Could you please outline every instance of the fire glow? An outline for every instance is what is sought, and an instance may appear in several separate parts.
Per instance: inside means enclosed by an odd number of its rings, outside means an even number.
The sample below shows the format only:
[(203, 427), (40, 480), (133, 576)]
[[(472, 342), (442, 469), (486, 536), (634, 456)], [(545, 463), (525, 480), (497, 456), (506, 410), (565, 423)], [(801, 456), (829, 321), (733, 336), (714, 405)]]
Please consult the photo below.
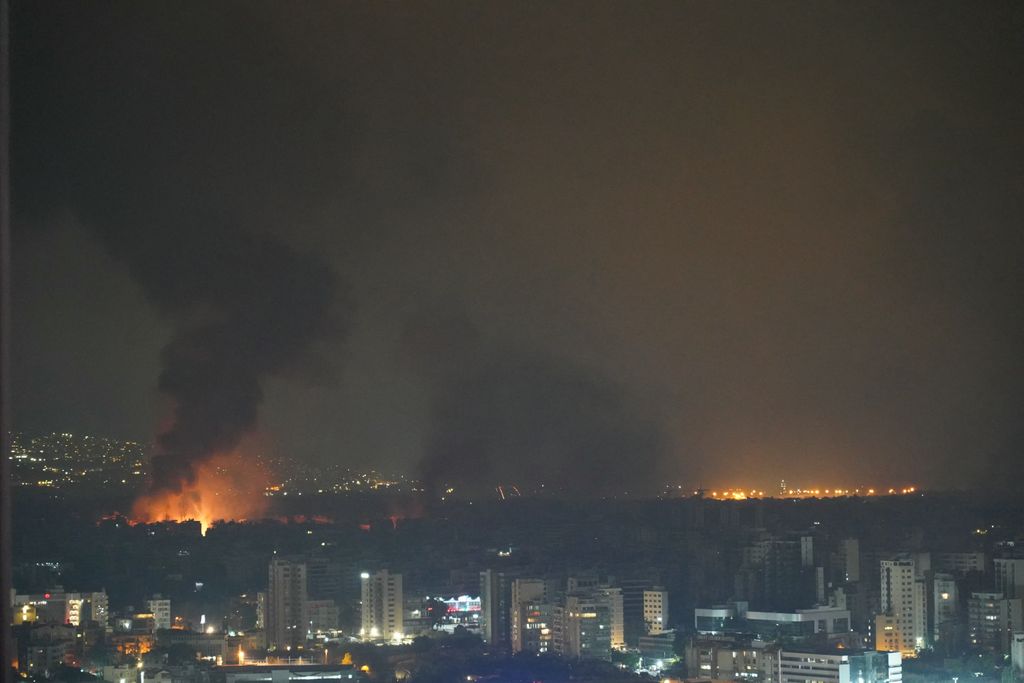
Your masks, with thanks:
[(263, 517), (268, 507), (264, 492), (270, 480), (269, 473), (256, 463), (245, 459), (237, 453), (216, 456), (198, 466), (192, 482), (182, 482), (179, 488), (152, 492), (143, 495), (134, 502), (131, 518), (133, 522), (144, 523), (167, 521), (199, 521), (204, 534), (211, 525), (219, 521), (241, 521)]

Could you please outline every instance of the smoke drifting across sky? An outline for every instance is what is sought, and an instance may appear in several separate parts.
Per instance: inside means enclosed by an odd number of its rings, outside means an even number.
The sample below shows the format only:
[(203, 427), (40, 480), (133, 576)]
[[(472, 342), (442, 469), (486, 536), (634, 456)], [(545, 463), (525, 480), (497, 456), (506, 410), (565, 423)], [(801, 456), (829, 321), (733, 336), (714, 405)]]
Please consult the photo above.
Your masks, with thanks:
[[(131, 284), (130, 273), (95, 247), (77, 225), (198, 225), (205, 238), (234, 245), (240, 233), (316, 255), (349, 282), (356, 311), (347, 341), (326, 342), (323, 353), (339, 368), (338, 381), (319, 385), (272, 379), (266, 386), (265, 419), (281, 450), (299, 457), (414, 470), (434, 449), (451, 375), (432, 375), (406, 360), (404, 330), (432, 301), (455, 300), (489, 350), (477, 384), (453, 391), (459, 401), (509, 381), (512, 402), (537, 390), (543, 402), (581, 385), (613, 400), (657, 435), (656, 470), (695, 484), (767, 483), (780, 477), (819, 486), (898, 480), (927, 485), (963, 485), (996, 470), (1021, 469), (1024, 319), (1019, 303), (1024, 252), (1023, 11), (1019, 3), (710, 3), (318, 4), (296, 9), (279, 3), (81, 4), (24, 2), (14, 6), (15, 418), (20, 429), (70, 429), (143, 436), (153, 428), (160, 349), (174, 333)], [(509, 456), (499, 455), (494, 470), (504, 478)]]

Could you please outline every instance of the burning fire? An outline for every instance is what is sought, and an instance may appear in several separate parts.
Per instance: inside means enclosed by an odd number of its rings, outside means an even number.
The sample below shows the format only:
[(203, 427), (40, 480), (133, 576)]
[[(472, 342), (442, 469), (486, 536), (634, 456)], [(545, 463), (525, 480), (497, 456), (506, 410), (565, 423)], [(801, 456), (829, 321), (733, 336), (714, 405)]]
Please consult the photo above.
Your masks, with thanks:
[(216, 521), (238, 521), (262, 517), (267, 507), (264, 491), (270, 480), (269, 474), (257, 463), (233, 453), (216, 456), (198, 466), (194, 480), (190, 483), (183, 483), (179, 489), (160, 491), (144, 495), (135, 501), (132, 512), (132, 521), (146, 523), (165, 521), (198, 521), (204, 533)]

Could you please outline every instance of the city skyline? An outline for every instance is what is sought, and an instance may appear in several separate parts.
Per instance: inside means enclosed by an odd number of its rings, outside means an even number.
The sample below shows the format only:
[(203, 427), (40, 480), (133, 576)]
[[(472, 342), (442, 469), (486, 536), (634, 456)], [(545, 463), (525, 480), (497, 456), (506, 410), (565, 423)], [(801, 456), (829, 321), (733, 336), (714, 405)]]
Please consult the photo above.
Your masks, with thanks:
[(1024, 683), (1024, 86), (1024, 4), (1018, 0), (542, 0), (538, 1), (0, 0), (0, 281), (0, 627), (1, 683)]

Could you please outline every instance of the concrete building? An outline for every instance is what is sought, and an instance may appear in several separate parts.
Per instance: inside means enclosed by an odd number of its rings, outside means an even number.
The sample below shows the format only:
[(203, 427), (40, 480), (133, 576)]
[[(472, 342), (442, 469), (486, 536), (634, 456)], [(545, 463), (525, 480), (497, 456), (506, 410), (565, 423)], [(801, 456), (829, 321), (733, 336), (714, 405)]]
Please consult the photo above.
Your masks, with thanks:
[(858, 652), (832, 651), (815, 652), (783, 649), (779, 654), (779, 683), (902, 683), (902, 660), (899, 652), (887, 652), (865, 651)]
[(490, 649), (505, 649), (511, 645), (511, 626), (512, 600), (511, 591), (513, 576), (505, 572), (490, 569), (480, 571), (481, 624), (481, 636)]
[(850, 633), (850, 610), (827, 606), (785, 612), (766, 612), (749, 610), (745, 602), (736, 602), (725, 605), (708, 608), (696, 608), (694, 619), (695, 630), (700, 634), (708, 635), (746, 634), (765, 640), (772, 640), (784, 637), (804, 637), (820, 633), (831, 636)]
[(307, 626), (307, 637), (312, 637), (320, 633), (335, 631), (339, 628), (339, 608), (333, 599), (323, 599), (321, 600), (307, 600), (306, 606)]
[(662, 588), (649, 589), (643, 592), (643, 613), (647, 635), (658, 635), (668, 630), (668, 592)]
[(1016, 680), (1024, 680), (1024, 632), (1018, 631), (1012, 634), (1010, 648), (1011, 671), (1012, 677)]
[(842, 581), (849, 583), (858, 582), (860, 579), (860, 560), (859, 539), (855, 538), (847, 538), (842, 540), (839, 550), (840, 564), (842, 575)]
[(950, 573), (961, 577), (969, 573), (985, 573), (988, 565), (987, 556), (984, 552), (938, 552), (933, 554), (933, 567), (936, 571)]
[(524, 651), (538, 652), (534, 649), (526, 647), (525, 643), (526, 639), (535, 640), (534, 635), (525, 632), (550, 627), (540, 625), (544, 621), (537, 619), (541, 616), (542, 606), (548, 602), (547, 589), (547, 583), (541, 579), (532, 579), (520, 578), (512, 580), (511, 591), (510, 640), (512, 651), (516, 653)]
[(993, 563), (995, 591), (1001, 593), (1006, 599), (1024, 598), (1024, 558), (996, 558)]
[(85, 600), (77, 594), (68, 594), (65, 604), (65, 616), (64, 623), (79, 626), (83, 624), (85, 620), (84, 618), (86, 610), (85, 605)]
[(91, 621), (106, 629), (108, 625), (109, 604), (106, 592), (66, 593), (61, 586), (57, 586), (46, 592), (38, 594), (18, 594), (12, 590), (10, 598), (13, 612), (22, 614), (22, 619), (27, 615), (31, 615), (30, 621), (53, 624), (70, 624), (76, 626), (85, 625)]
[(255, 628), (259, 630), (265, 630), (267, 621), (267, 594), (264, 592), (257, 592), (256, 597), (256, 617)]
[(642, 636), (638, 642), (638, 651), (645, 664), (661, 661), (662, 665), (679, 660), (675, 652), (675, 641), (676, 633), (671, 629), (658, 635)]
[(713, 680), (754, 681), (758, 683), (778, 683), (778, 647), (764, 641), (737, 638), (717, 637), (698, 637), (688, 641), (683, 654), (687, 678), (692, 679), (709, 679)]
[(401, 641), (404, 637), (403, 622), (403, 598), (402, 575), (392, 573), (385, 569), (371, 573), (365, 572), (361, 573), (361, 623), (360, 636), (366, 640), (388, 639)]
[(926, 645), (927, 623), (926, 596), (925, 592), (926, 582), (918, 576), (918, 561), (915, 557), (903, 556), (898, 559), (880, 561), (880, 613), (875, 619), (875, 649), (882, 651), (896, 651), (907, 657), (912, 657)]
[(553, 650), (561, 656), (568, 659), (597, 659), (611, 661), (611, 618), (607, 600), (592, 592), (588, 594), (572, 594), (565, 596), (563, 601), (553, 608), (553, 625), (552, 642)]
[(153, 614), (154, 624), (154, 630), (170, 629), (172, 624), (171, 607), (171, 601), (157, 594), (151, 599), (147, 601), (148, 610)]
[(644, 602), (643, 598), (645, 590), (650, 590), (662, 583), (660, 575), (654, 569), (633, 576), (617, 577), (611, 583), (621, 589), (623, 600), (623, 632), (625, 641), (628, 646), (634, 646), (638, 644), (638, 639), (646, 633), (646, 625), (644, 619), (643, 608)]
[(106, 630), (109, 626), (109, 600), (105, 591), (100, 591), (87, 594), (88, 596), (90, 619)]
[(952, 639), (959, 616), (959, 604), (957, 583), (952, 574), (936, 573), (933, 578), (931, 633), (932, 644)]
[(988, 593), (974, 592), (968, 601), (968, 640), (971, 645), (999, 655), (1011, 655), (1010, 649), (1012, 634), (1024, 629), (1024, 621), (1021, 614), (1022, 598), (1008, 599), (1000, 593)]
[(524, 602), (521, 606), (520, 617), (522, 626), (519, 643), (520, 651), (541, 654), (553, 651), (555, 606), (542, 602)]
[(268, 646), (283, 649), (296, 646), (305, 642), (307, 618), (306, 610), (307, 592), (307, 576), (305, 563), (297, 560), (274, 557), (269, 566), (269, 577), (266, 607), (266, 627)]
[(619, 587), (602, 586), (594, 589), (595, 599), (604, 605), (608, 611), (608, 623), (611, 650), (623, 650), (626, 646), (624, 634), (624, 617), (623, 596)]
[(327, 665), (303, 663), (291, 663), (271, 664), (261, 663), (254, 665), (221, 666), (214, 669), (214, 674), (223, 675), (223, 683), (288, 683), (304, 681), (364, 681), (367, 677), (351, 665)]

